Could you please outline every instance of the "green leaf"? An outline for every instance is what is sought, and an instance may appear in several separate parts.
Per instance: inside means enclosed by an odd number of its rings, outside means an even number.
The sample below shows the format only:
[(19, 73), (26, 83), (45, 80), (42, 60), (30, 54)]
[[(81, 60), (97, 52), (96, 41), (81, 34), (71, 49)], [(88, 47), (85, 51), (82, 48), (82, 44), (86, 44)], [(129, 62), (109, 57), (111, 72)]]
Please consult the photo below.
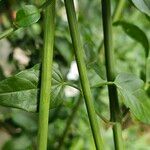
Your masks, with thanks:
[[(22, 71), (19, 73), (15, 75), (0, 82), (0, 105), (7, 106), (5, 107), (10, 107), (22, 109), (31, 112), (35, 112), (37, 111), (38, 103), (39, 90), (38, 86), (39, 82), (39, 65), (35, 65), (33, 68), (26, 70)], [(51, 102), (50, 107), (51, 109), (57, 107), (62, 101), (62, 94), (60, 95), (61, 92), (63, 88), (63, 82), (62, 77), (57, 69), (53, 67), (52, 79), (52, 83)]]
[(89, 68), (91, 69), (88, 69), (88, 77), (90, 82), (90, 86), (94, 88), (95, 87), (99, 87), (105, 85), (106, 85), (106, 83), (107, 81), (103, 79), (97, 74), (93, 68)]
[(70, 42), (68, 40), (61, 37), (56, 37), (55, 40), (55, 46), (56, 48), (66, 61), (69, 65), (73, 59), (74, 53), (73, 55), (73, 50), (72, 50)]
[(133, 74), (125, 73), (122, 73), (118, 74), (114, 82), (117, 86), (117, 87), (128, 90), (128, 91), (133, 92), (143, 87), (144, 86), (144, 82), (135, 75)]
[(132, 0), (133, 3), (136, 7), (137, 8), (143, 13), (149, 16), (150, 16), (150, 1), (148, 0)]
[(17, 27), (26, 27), (31, 25), (35, 23), (39, 20), (41, 15), (40, 16), (40, 12), (36, 6), (32, 5), (25, 5), (24, 7), (17, 11), (16, 17), (15, 24)]
[(147, 37), (145, 33), (138, 27), (137, 26), (130, 23), (128, 23), (124, 21), (117, 21), (119, 22), (115, 22), (114, 25), (117, 26), (118, 26), (118, 25), (122, 27), (125, 33), (136, 41), (140, 43), (144, 48), (145, 50), (145, 54), (147, 58), (149, 54), (149, 42)]
[(120, 94), (121, 93), (124, 98), (124, 102), (126, 106), (130, 108), (131, 113), (139, 120), (144, 123), (150, 124), (150, 98), (146, 95), (145, 91), (140, 89), (132, 93), (124, 89), (120, 89), (119, 87)]
[(87, 43), (85, 43), (84, 46), (84, 50), (86, 58), (85, 59), (87, 63), (95, 62), (98, 58), (98, 54), (94, 51), (94, 44), (91, 42)]
[(34, 117), (32, 113), (29, 114), (29, 113), (22, 111), (18, 110), (14, 110), (11, 114), (11, 117), (14, 123), (18, 126), (24, 129), (25, 130), (31, 132), (29, 133), (37, 131), (37, 122)]
[(106, 70), (104, 65), (99, 62), (94, 62), (90, 63), (87, 67), (89, 69), (93, 69), (98, 76), (104, 80), (106, 80)]
[(123, 97), (124, 102), (126, 106), (130, 108), (130, 110), (135, 117), (139, 120), (145, 123), (146, 123), (150, 124), (150, 108), (150, 98), (147, 96), (145, 91), (141, 89), (143, 87), (144, 83), (143, 81), (136, 76), (132, 74), (122, 73), (116, 77), (116, 78), (114, 82), (118, 88), (120, 92)]
[[(91, 76), (92, 79), (92, 75), (96, 80), (96, 78), (103, 80), (107, 79), (106, 78), (106, 73), (105, 66), (102, 64), (101, 63), (100, 58), (99, 60), (98, 54), (95, 50), (94, 52), (94, 44), (91, 42), (87, 43), (85, 43), (84, 46), (85, 57), (86, 65), (88, 70), (89, 76)], [(97, 73), (96, 74), (96, 75), (93, 74)], [(94, 82), (93, 80), (92, 82)]]

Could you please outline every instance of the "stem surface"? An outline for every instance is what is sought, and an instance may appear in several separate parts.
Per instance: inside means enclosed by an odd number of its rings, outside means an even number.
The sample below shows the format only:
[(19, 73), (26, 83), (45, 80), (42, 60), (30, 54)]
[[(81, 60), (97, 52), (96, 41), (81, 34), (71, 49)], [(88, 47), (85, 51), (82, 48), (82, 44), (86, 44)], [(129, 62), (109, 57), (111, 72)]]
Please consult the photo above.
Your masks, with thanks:
[(38, 140), (38, 149), (41, 150), (45, 150), (47, 149), (47, 145), (48, 127), (49, 110), (50, 102), (50, 95), (51, 87), (52, 69), (53, 54), (54, 36), (54, 27), (55, 5), (55, 0), (53, 0), (53, 1), (46, 9), (44, 13), (44, 43), (42, 60), (41, 85), (40, 96), (39, 115), (39, 121)]
[[(113, 21), (113, 22), (117, 21), (121, 16), (123, 8), (124, 8), (126, 0), (119, 0), (119, 1), (116, 6), (115, 10), (113, 14), (113, 19), (112, 17)], [(99, 52), (101, 52), (103, 48), (104, 40), (102, 40), (99, 46), (98, 51)]]
[[(115, 77), (114, 57), (114, 55), (112, 43), (112, 26), (111, 9), (111, 0), (102, 0), (102, 13), (103, 23), (104, 41), (105, 54), (106, 70), (107, 78), (108, 82), (111, 81), (113, 81)], [(115, 149), (118, 150), (122, 150), (124, 149), (123, 146), (121, 123), (121, 111), (119, 107), (119, 103), (117, 90), (115, 85), (108, 85), (109, 98), (110, 104), (110, 117), (112, 122), (115, 122), (115, 125), (113, 126), (113, 130)]]
[(117, 21), (120, 17), (122, 13), (122, 11), (125, 5), (126, 0), (119, 0), (119, 1), (116, 6), (115, 10), (113, 14), (113, 22)]
[(5, 31), (1, 33), (0, 34), (0, 40), (8, 36), (13, 32), (16, 30), (12, 27), (10, 28)]
[(90, 123), (94, 140), (95, 144), (97, 150), (103, 150), (103, 143), (101, 135), (99, 134), (100, 132), (98, 124), (94, 107), (93, 100), (92, 96), (88, 79), (87, 74), (86, 66), (84, 60), (84, 53), (81, 40), (80, 41), (80, 37), (78, 25), (76, 17), (76, 15), (73, 0), (65, 0), (65, 4), (67, 15), (68, 20), (69, 24), (70, 31), (73, 45), (76, 59), (79, 72), (83, 93), (85, 100), (87, 110)]

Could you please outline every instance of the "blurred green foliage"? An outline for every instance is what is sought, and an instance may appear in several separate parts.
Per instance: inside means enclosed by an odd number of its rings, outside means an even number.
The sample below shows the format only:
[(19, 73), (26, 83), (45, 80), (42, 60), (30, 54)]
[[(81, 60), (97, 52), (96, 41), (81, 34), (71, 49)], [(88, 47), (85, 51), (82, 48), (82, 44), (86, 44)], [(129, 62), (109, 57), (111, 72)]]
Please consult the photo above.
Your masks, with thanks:
[[(0, 41), (0, 54), (2, 58), (0, 62), (0, 79), (2, 80), (9, 76), (13, 75), (21, 70), (31, 68), (36, 64), (41, 62), (41, 56), (43, 41), (43, 31), (42, 27), (43, 23), (43, 17), (41, 17), (40, 21), (26, 28), (20, 29), (7, 38)], [(92, 75), (94, 71), (102, 75), (103, 71), (103, 79), (105, 79), (104, 56), (103, 48), (99, 53), (99, 47), (103, 37), (100, 0), (85, 0), (87, 1), (76, 0), (76, 7), (80, 30), (86, 55), (85, 56), (89, 73), (89, 78), (91, 82), (97, 81), (97, 76)], [(38, 124), (37, 126), (38, 113), (28, 113), (18, 109), (8, 108), (0, 106), (0, 133), (7, 133), (8, 137), (4, 142), (0, 142), (0, 149), (5, 150), (32, 150), (36, 149), (36, 143)], [(149, 69), (147, 69), (147, 77), (145, 77), (145, 52), (143, 46), (135, 40), (131, 39), (120, 27), (113, 26), (113, 40), (115, 52), (116, 69), (117, 73), (125, 72), (129, 73), (133, 73), (142, 79), (147, 78), (147, 82), (149, 82)], [(69, 72), (71, 63), (74, 59), (73, 49), (71, 44), (71, 40), (68, 28), (64, 5), (63, 1), (57, 1), (57, 12), (55, 38), (54, 60), (63, 76), (67, 81), (67, 75)], [(94, 144), (90, 130), (89, 123), (84, 103), (81, 102), (64, 142), (63, 147), (64, 150), (95, 150)], [(66, 124), (66, 122), (72, 110), (78, 99), (79, 95), (69, 97), (63, 94), (63, 102), (56, 108), (50, 110), (49, 126), (48, 149), (51, 150), (56, 149)], [(133, 115), (128, 112), (124, 119), (122, 124), (123, 130), (123, 136), (127, 150), (137, 149), (138, 150), (149, 150), (150, 140), (150, 128), (148, 125), (141, 123), (135, 119)], [(23, 4), (34, 4), (38, 5), (38, 0), (0, 0), (0, 31), (2, 32), (10, 27), (15, 17), (16, 12)], [(147, 16), (141, 13), (127, 0), (121, 16), (120, 21), (124, 21), (135, 25), (141, 29), (150, 40), (150, 22)], [(92, 90), (95, 101), (95, 106), (97, 114), (100, 114), (109, 120), (109, 109), (107, 91), (107, 87), (100, 87), (98, 88), (93, 88)], [(99, 118), (99, 124), (103, 129), (102, 133), (105, 141), (106, 150), (113, 150), (113, 144), (111, 126), (108, 122), (104, 122)], [(28, 57), (30, 62), (24, 63), (15, 56), (17, 47), (24, 54), (22, 55)], [(115, 7), (119, 0), (112, 0), (112, 11), (114, 11)], [(78, 85), (80, 81), (70, 81)], [(150, 86), (147, 90), (148, 95), (150, 96)], [(126, 109), (121, 101), (122, 110)], [(0, 141), (2, 141), (3, 136), (0, 136)], [(101, 70), (97, 69), (102, 65)], [(149, 66), (149, 61), (147, 61), (147, 66)], [(20, 56), (22, 60), (25, 58)]]

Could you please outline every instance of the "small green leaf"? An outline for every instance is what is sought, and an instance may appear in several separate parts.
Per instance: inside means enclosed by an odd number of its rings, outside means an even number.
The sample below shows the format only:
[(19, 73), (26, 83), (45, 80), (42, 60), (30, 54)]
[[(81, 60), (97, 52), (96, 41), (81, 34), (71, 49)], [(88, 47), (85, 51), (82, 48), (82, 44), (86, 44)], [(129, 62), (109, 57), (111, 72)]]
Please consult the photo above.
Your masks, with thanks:
[(149, 54), (149, 42), (147, 37), (145, 33), (138, 27), (137, 26), (130, 23), (128, 23), (124, 21), (117, 21), (119, 22), (115, 22), (114, 25), (116, 26), (120, 25), (118, 26), (121, 26), (126, 34), (138, 42), (144, 47), (145, 51), (145, 54), (147, 58)]
[(132, 93), (124, 89), (120, 89), (119, 87), (119, 90), (122, 95), (123, 96), (125, 105), (130, 108), (131, 113), (139, 120), (144, 123), (150, 124), (150, 98), (146, 95), (145, 91), (140, 89)]
[(31, 132), (29, 133), (37, 131), (37, 123), (33, 116), (33, 115), (31, 112), (30, 114), (26, 112), (18, 110), (16, 110), (11, 113), (11, 117), (14, 123), (18, 126), (24, 129), (25, 130)]
[(144, 83), (143, 81), (136, 76), (132, 74), (122, 73), (116, 77), (116, 78), (114, 82), (118, 88), (120, 92), (123, 97), (124, 102), (126, 106), (130, 108), (130, 110), (137, 119), (145, 123), (146, 123), (150, 124), (150, 105), (150, 98), (147, 96), (145, 91), (141, 89), (143, 87)]
[(37, 22), (40, 18), (40, 16), (41, 16), (39, 11), (37, 7), (33, 5), (25, 5), (24, 7), (17, 11), (16, 17), (15, 24), (17, 27), (26, 27), (31, 25)]
[(91, 69), (88, 69), (88, 77), (90, 82), (90, 86), (93, 87), (98, 87), (103, 85), (107, 85), (106, 84), (107, 81), (102, 79), (95, 71), (93, 68), (89, 68)]
[[(95, 50), (94, 52), (94, 45), (91, 41), (91, 43), (85, 43), (84, 46), (85, 57), (86, 56), (85, 58), (86, 64), (88, 70), (89, 76), (91, 76), (95, 74), (96, 73), (97, 75), (95, 77), (98, 75), (99, 77), (97, 78), (102, 78), (100, 79), (105, 80), (106, 78), (106, 72), (105, 67), (102, 63), (101, 65), (101, 61), (99, 59), (98, 54)], [(91, 73), (89, 72), (93, 72), (92, 75), (90, 75)]]
[(94, 45), (91, 41), (90, 43), (85, 43), (84, 46), (84, 50), (86, 58), (85, 59), (87, 63), (95, 62), (98, 58), (98, 56), (96, 52), (94, 50)]
[(143, 87), (144, 86), (144, 82), (135, 75), (133, 74), (125, 73), (122, 73), (118, 74), (114, 82), (117, 86), (123, 89), (125, 89), (131, 92), (133, 92)]
[(62, 56), (63, 56), (66, 61), (66, 62), (70, 64), (71, 62), (72, 60), (73, 62), (73, 56), (74, 56), (72, 48), (70, 43), (67, 39), (60, 37), (56, 37), (55, 40), (55, 46), (56, 48)]
[(90, 69), (92, 69), (96, 72), (94, 73), (97, 73), (98, 76), (104, 80), (106, 80), (106, 70), (104, 65), (98, 62), (94, 62), (90, 63), (87, 67)]
[(137, 8), (143, 13), (149, 16), (150, 16), (150, 0), (132, 0), (133, 3), (136, 7)]
[[(22, 109), (31, 112), (36, 112), (37, 110), (38, 104), (39, 84), (39, 65), (35, 65), (33, 68), (26, 70), (22, 71), (19, 73), (15, 75), (0, 82), (0, 105), (7, 106), (5, 107), (10, 107)], [(51, 102), (50, 107), (51, 109), (57, 107), (62, 101), (62, 93), (61, 95), (63, 88), (63, 82), (62, 77), (57, 69), (53, 67), (52, 78), (52, 92), (50, 93), (51, 95)]]

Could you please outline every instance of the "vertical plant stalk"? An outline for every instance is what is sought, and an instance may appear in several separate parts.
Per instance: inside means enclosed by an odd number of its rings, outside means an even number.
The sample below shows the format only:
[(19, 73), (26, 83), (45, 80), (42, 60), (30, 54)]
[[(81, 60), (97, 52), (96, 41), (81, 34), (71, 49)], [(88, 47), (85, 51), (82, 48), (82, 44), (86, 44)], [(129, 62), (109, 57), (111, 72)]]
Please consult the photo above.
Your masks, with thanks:
[[(114, 13), (113, 14), (113, 18), (112, 18), (114, 23), (116, 21), (121, 17), (121, 16), (123, 8), (124, 8), (126, 0), (119, 0), (119, 1), (116, 6), (115, 9)], [(102, 40), (99, 46), (98, 51), (99, 52), (101, 52), (103, 48), (104, 40)]]
[(57, 148), (57, 150), (61, 150), (62, 147), (65, 139), (67, 135), (70, 128), (71, 124), (73, 121), (75, 117), (75, 115), (76, 115), (80, 105), (82, 101), (82, 96), (80, 95), (74, 107), (73, 108), (71, 113), (66, 123), (66, 126), (64, 130), (61, 138), (60, 139), (59, 144)]
[(94, 107), (93, 100), (92, 96), (88, 79), (87, 74), (86, 65), (84, 61), (84, 53), (81, 40), (80, 41), (80, 37), (78, 25), (75, 10), (73, 0), (65, 0), (65, 4), (67, 15), (68, 20), (69, 24), (70, 31), (73, 45), (78, 68), (79, 71), (82, 88), (85, 101), (87, 110), (90, 123), (93, 136), (95, 144), (97, 150), (103, 150), (103, 143), (101, 135), (99, 134), (100, 132), (98, 124)]
[(46, 9), (44, 13), (44, 43), (42, 60), (41, 85), (40, 96), (39, 115), (39, 121), (38, 140), (38, 149), (41, 150), (45, 150), (47, 149), (47, 145), (48, 127), (49, 109), (50, 103), (50, 95), (51, 87), (52, 69), (53, 54), (54, 36), (54, 31), (55, 25), (54, 21), (55, 15), (55, 0), (52, 0), (52, 2)]
[[(103, 24), (104, 40), (105, 58), (106, 68), (107, 78), (108, 82), (114, 80), (115, 76), (114, 59), (114, 55), (112, 43), (112, 26), (111, 9), (111, 0), (102, 0), (102, 14)], [(117, 150), (121, 150), (125, 149), (123, 147), (122, 133), (121, 124), (121, 111), (119, 107), (119, 102), (118, 97), (117, 90), (115, 85), (108, 85), (109, 98), (110, 104), (110, 117), (112, 122), (115, 122), (115, 125), (113, 126), (113, 130), (115, 149)]]
[(126, 1), (127, 0), (119, 0), (119, 1), (116, 6), (115, 9), (115, 10), (112, 17), (113, 17), (113, 22), (117, 21), (121, 16), (122, 15), (122, 11), (125, 5)]

